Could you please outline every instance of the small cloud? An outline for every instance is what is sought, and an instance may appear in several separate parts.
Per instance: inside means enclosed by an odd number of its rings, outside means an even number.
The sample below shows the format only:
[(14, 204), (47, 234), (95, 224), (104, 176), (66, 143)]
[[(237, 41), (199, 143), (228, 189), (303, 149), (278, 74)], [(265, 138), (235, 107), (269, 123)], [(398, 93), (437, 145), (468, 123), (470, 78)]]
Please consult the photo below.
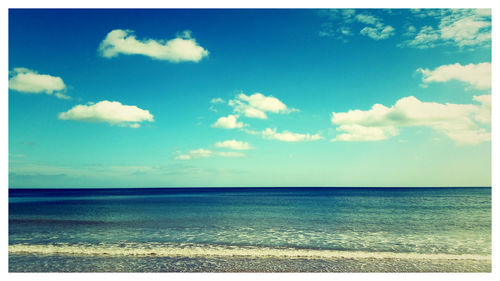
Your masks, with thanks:
[(380, 22), (381, 21), (377, 18), (371, 15), (365, 14), (358, 14), (355, 16), (356, 20), (357, 20), (362, 23), (375, 25), (375, 24)]
[(255, 93), (249, 96), (241, 92), (235, 99), (229, 100), (228, 104), (233, 107), (235, 113), (242, 114), (246, 117), (250, 118), (267, 119), (267, 115), (266, 112), (278, 114), (284, 114), (292, 112), (297, 110), (296, 109), (288, 108), (283, 102), (276, 98), (272, 96), (265, 96), (260, 93)]
[(209, 52), (198, 44), (195, 39), (191, 37), (191, 31), (184, 31), (175, 38), (170, 40), (157, 40), (153, 39), (137, 40), (132, 30), (115, 29), (108, 33), (106, 37), (101, 43), (99, 47), (99, 51), (100, 55), (106, 58), (116, 57), (120, 54), (131, 55), (143, 55), (160, 60), (164, 60), (175, 63), (179, 62), (188, 61), (198, 62), (203, 58), (208, 56)]
[(394, 35), (394, 29), (392, 26), (388, 25), (384, 26), (383, 24), (378, 24), (374, 27), (367, 27), (363, 28), (360, 32), (361, 34), (369, 37), (375, 40), (380, 40), (389, 38), (389, 37)]
[(308, 134), (306, 134), (294, 133), (286, 130), (282, 132), (281, 133), (277, 132), (276, 128), (272, 129), (270, 128), (266, 128), (265, 130), (261, 132), (261, 134), (264, 138), (268, 139), (272, 139), (287, 142), (293, 142), (314, 141), (319, 140), (324, 138), (321, 135), (317, 134), (312, 135)]
[(200, 149), (194, 150), (189, 151), (187, 154), (181, 154), (175, 157), (176, 160), (188, 160), (202, 158), (209, 158), (213, 156), (228, 157), (241, 157), (245, 156), (245, 154), (238, 152), (221, 152), (209, 150), (201, 148)]
[(239, 141), (232, 139), (234, 140), (228, 140), (221, 142), (217, 142), (215, 145), (215, 147), (222, 148), (227, 148), (235, 150), (248, 150), (253, 148), (246, 142)]
[(215, 155), (223, 157), (244, 157), (245, 155), (246, 154), (239, 152), (235, 152), (231, 151), (229, 152), (216, 152)]
[(356, 17), (356, 10), (352, 9), (327, 9), (325, 10), (321, 10), (317, 13), (321, 16), (326, 17), (328, 21), (323, 23), (321, 26), (321, 29), (318, 33), (319, 36), (326, 37), (333, 37), (348, 43), (347, 37), (354, 35), (349, 25), (355, 21)]
[(386, 39), (394, 35), (395, 30), (392, 26), (383, 24), (382, 20), (374, 16), (367, 14), (357, 14), (356, 19), (361, 23), (370, 25), (361, 29), (360, 34), (367, 36), (375, 40), (379, 40)]
[(64, 99), (68, 100), (72, 98), (71, 97), (59, 92), (58, 92), (56, 93), (55, 94), (55, 95), (57, 98)]
[(127, 125), (131, 128), (139, 128), (140, 126), (141, 125), (137, 123), (134, 123)]
[(217, 104), (221, 103), (225, 103), (225, 100), (219, 97), (217, 98), (212, 98), (210, 101), (211, 105), (212, 104), (209, 108), (209, 110), (214, 111), (212, 112), (218, 113), (218, 111), (215, 107), (214, 105)]
[(94, 104), (90, 103), (87, 105), (77, 105), (66, 112), (59, 113), (59, 119), (64, 120), (69, 120), (89, 122), (105, 122), (111, 125), (116, 125), (124, 127), (137, 128), (141, 126), (138, 122), (146, 121), (151, 122), (154, 122), (153, 116), (149, 111), (141, 109), (136, 106), (123, 105), (119, 102), (115, 101), (109, 101), (105, 100)]
[(217, 98), (212, 98), (210, 101), (210, 103), (214, 104), (221, 103), (225, 103), (225, 100), (219, 97)]
[(63, 99), (69, 99), (71, 98), (63, 93), (66, 91), (66, 86), (62, 79), (59, 77), (52, 76), (47, 74), (38, 74), (36, 71), (25, 68), (14, 68), (14, 70), (9, 73), (10, 77), (9, 82), (9, 89), (14, 90), (19, 92), (37, 94), (44, 93), (48, 95), (52, 95), (53, 94), (57, 97)]
[(390, 137), (394, 136), (398, 134), (398, 130), (394, 127), (390, 126), (368, 127), (355, 124), (345, 124), (347, 125), (342, 125), (337, 128), (337, 131), (344, 132), (331, 141), (377, 141), (384, 140)]
[(237, 128), (241, 128), (245, 126), (245, 124), (241, 122), (237, 122), (238, 115), (229, 115), (226, 117), (220, 117), (213, 125), (212, 123), (212, 127), (216, 128), (231, 129)]
[(179, 160), (188, 160), (192, 159), (191, 155), (187, 154), (182, 154), (184, 155), (179, 155), (174, 159)]
[[(404, 42), (397, 45), (401, 47), (407, 46), (422, 49), (432, 48), (437, 46), (441, 44), (439, 41), (440, 35), (439, 31), (435, 29), (431, 26), (423, 26), (419, 32), (417, 33), (413, 39)], [(414, 26), (411, 33), (407, 33), (408, 36), (412, 36), (416, 32), (416, 28)]]
[(443, 65), (433, 70), (420, 68), (416, 71), (422, 74), (422, 82), (427, 84), (433, 82), (446, 82), (452, 80), (458, 80), (467, 83), (477, 89), (483, 90), (491, 88), (491, 63), (487, 62), (483, 62), (485, 63), (462, 65), (458, 63), (447, 65)]
[(212, 104), (209, 108), (209, 110), (214, 112), (217, 113), (218, 113), (218, 111)]

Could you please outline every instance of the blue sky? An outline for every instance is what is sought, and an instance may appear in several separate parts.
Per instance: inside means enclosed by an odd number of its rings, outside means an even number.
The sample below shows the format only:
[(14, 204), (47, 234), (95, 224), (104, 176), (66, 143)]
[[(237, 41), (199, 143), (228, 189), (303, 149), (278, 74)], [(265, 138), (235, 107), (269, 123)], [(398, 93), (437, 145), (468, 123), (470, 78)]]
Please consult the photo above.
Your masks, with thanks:
[(195, 186), (491, 186), (491, 10), (348, 10), (289, 9), (269, 10), (11, 10), (9, 14), (9, 187), (172, 187)]

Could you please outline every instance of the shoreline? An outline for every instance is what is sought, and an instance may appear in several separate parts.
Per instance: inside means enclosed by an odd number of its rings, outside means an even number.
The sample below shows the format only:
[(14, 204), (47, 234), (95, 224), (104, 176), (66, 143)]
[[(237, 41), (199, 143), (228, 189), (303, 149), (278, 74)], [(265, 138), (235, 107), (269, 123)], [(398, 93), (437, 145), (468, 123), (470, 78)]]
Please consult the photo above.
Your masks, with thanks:
[(383, 272), (397, 272), (401, 273), (422, 272), (486, 272), (492, 272), (491, 260), (426, 260), (374, 258), (353, 259), (349, 258), (324, 259), (282, 258), (263, 258), (227, 257), (198, 258), (178, 257), (142, 257), (86, 256), (56, 255), (19, 254), (9, 254), (9, 272), (236, 272), (291, 272), (322, 272), (355, 273), (364, 272), (368, 273)]

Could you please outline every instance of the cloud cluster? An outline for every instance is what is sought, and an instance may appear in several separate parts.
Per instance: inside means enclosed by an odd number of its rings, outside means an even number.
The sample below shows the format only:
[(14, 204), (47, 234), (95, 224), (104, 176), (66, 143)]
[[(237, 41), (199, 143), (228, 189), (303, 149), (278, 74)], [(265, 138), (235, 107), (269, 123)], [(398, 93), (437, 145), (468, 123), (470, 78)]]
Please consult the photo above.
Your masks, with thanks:
[(434, 19), (439, 22), (437, 26), (428, 25), (422, 26), (418, 32), (416, 28), (412, 28), (406, 35), (413, 38), (402, 43), (398, 46), (408, 46), (423, 49), (430, 48), (442, 45), (454, 45), (459, 47), (488, 46), (491, 44), (491, 9), (440, 9), (438, 10), (433, 9), (429, 10), (411, 10), (417, 17)]
[(329, 21), (324, 23), (320, 32), (319, 33), (320, 36), (332, 36), (345, 42), (348, 42), (347, 37), (355, 35), (352, 31), (354, 25), (361, 26), (359, 33), (362, 35), (367, 36), (375, 40), (387, 39), (395, 34), (395, 30), (392, 26), (384, 24), (381, 19), (365, 11), (360, 13), (353, 9), (333, 9), (329, 10), (321, 10), (320, 15), (327, 16)]
[(232, 151), (228, 152), (222, 152), (204, 149), (200, 147), (200, 149), (188, 151), (189, 152), (185, 154), (181, 154), (175, 157), (176, 160), (188, 160), (200, 158), (208, 158), (213, 156), (228, 157), (241, 157), (245, 156), (245, 154), (240, 152), (236, 152)]
[(374, 141), (383, 140), (399, 134), (398, 127), (406, 127), (423, 126), (431, 128), (446, 135), (458, 145), (472, 145), (491, 140), (491, 134), (486, 128), (491, 122), (491, 95), (474, 96), (473, 100), (481, 104), (453, 104), (449, 103), (443, 104), (432, 102), (423, 102), (412, 96), (399, 99), (394, 106), (389, 107), (379, 104), (373, 105), (371, 109), (366, 111), (356, 110), (340, 113), (332, 112), (331, 123), (338, 126), (337, 131), (342, 132), (332, 141)]
[(125, 126), (133, 128), (137, 128), (140, 127), (139, 122), (147, 121), (152, 122), (154, 121), (153, 116), (148, 110), (141, 109), (136, 106), (123, 105), (119, 102), (115, 101), (109, 101), (105, 100), (97, 103), (90, 103), (87, 105), (77, 105), (66, 112), (63, 112), (59, 114), (58, 118), (62, 120), (70, 120), (90, 122), (105, 122), (111, 125)]
[(378, 24), (373, 27), (369, 26), (364, 28), (360, 31), (361, 34), (369, 37), (375, 40), (387, 39), (389, 37), (394, 35), (394, 30), (395, 30), (392, 26), (388, 25)]
[[(267, 113), (284, 114), (297, 111), (297, 109), (287, 107), (282, 101), (272, 96), (265, 96), (260, 93), (255, 93), (249, 96), (243, 93), (239, 93), (235, 98), (228, 101), (227, 104), (233, 108), (233, 113), (219, 118), (211, 127), (229, 129), (242, 128), (248, 125), (246, 123), (236, 121), (240, 116), (244, 116), (248, 118), (268, 119)], [(213, 104), (222, 103), (226, 102), (220, 98), (215, 98), (209, 102)], [(218, 112), (212, 106), (211, 111)]]
[(30, 93), (36, 94), (43, 93), (50, 95), (54, 94), (57, 97), (63, 99), (69, 99), (71, 98), (63, 93), (66, 91), (66, 86), (61, 78), (45, 74), (38, 74), (36, 71), (25, 68), (14, 68), (10, 73), (9, 85), (9, 89), (14, 90), (19, 92)]
[(444, 82), (452, 80), (458, 80), (467, 83), (473, 87), (482, 90), (491, 88), (491, 63), (487, 62), (483, 62), (485, 63), (462, 65), (458, 63), (447, 65), (443, 65), (433, 70), (420, 68), (416, 70), (422, 74), (422, 82), (426, 83), (437, 82)]
[(360, 34), (367, 36), (375, 40), (380, 40), (389, 38), (395, 34), (395, 30), (392, 26), (384, 24), (381, 19), (378, 18), (371, 15), (365, 14), (359, 14), (355, 16), (359, 22), (364, 23), (370, 25), (361, 29)]
[[(266, 96), (260, 93), (256, 93), (249, 95), (242, 93), (228, 101), (228, 105), (232, 107), (234, 114), (231, 114), (226, 117), (220, 117), (211, 127), (230, 129), (247, 127), (249, 125), (236, 121), (240, 116), (244, 116), (248, 118), (267, 119), (267, 113), (285, 114), (299, 110), (289, 107), (278, 99), (272, 96)], [(276, 128), (268, 128), (262, 131), (257, 131), (246, 129), (242, 130), (248, 134), (259, 135), (266, 139), (273, 139), (288, 142), (315, 141), (324, 138), (318, 134), (306, 134), (294, 133), (286, 130), (278, 133)], [(215, 147), (223, 147), (235, 149), (249, 149), (248, 144), (233, 140), (221, 143), (217, 143)], [(211, 103), (220, 103), (222, 99), (211, 99)]]
[(183, 32), (182, 34), (171, 40), (159, 40), (151, 39), (137, 40), (132, 30), (127, 30), (117, 29), (108, 33), (106, 37), (101, 43), (99, 47), (99, 52), (103, 57), (110, 58), (123, 54), (130, 55), (142, 55), (161, 60), (165, 60), (171, 62), (178, 62), (189, 61), (198, 62), (204, 57), (208, 56), (209, 52), (198, 44), (194, 38), (191, 38), (191, 33), (188, 31)]
[(248, 150), (253, 148), (246, 142), (239, 141), (232, 139), (234, 140), (228, 140), (221, 142), (217, 142), (215, 145), (215, 147), (220, 148), (226, 148), (236, 150)]

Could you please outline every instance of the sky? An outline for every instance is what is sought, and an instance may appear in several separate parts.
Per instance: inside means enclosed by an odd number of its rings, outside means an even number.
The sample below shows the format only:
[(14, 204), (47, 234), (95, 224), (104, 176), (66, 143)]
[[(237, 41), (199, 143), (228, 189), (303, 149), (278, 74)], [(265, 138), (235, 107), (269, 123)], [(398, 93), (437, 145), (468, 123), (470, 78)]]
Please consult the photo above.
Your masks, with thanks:
[(49, 10), (9, 9), (9, 137), (9, 188), (203, 187), (341, 186), (364, 187), (491, 186), (491, 9), (318, 9), (186, 10), (178, 9), (132, 10)]

